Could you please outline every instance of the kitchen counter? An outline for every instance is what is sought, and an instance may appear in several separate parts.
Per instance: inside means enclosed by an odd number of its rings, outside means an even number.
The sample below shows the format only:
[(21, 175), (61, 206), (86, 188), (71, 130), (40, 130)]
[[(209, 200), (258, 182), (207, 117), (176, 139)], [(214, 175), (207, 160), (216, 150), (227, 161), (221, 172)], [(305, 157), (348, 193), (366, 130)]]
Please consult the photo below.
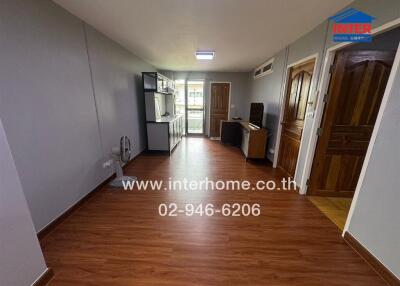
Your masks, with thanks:
[(155, 123), (169, 123), (174, 121), (183, 116), (184, 115), (171, 115), (169, 116), (165, 116), (158, 119), (155, 119), (157, 120), (153, 122)]
[(150, 151), (167, 151), (171, 154), (172, 151), (178, 144), (180, 142), (184, 132), (184, 128), (183, 115), (172, 115), (160, 118), (155, 121), (149, 121), (146, 123), (147, 129), (147, 142), (148, 144), (147, 149)]

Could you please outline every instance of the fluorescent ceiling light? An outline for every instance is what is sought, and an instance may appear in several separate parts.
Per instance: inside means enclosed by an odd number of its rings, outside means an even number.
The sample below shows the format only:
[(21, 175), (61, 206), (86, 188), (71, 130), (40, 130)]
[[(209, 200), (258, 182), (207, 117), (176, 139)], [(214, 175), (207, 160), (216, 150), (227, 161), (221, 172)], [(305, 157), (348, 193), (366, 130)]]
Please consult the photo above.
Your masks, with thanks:
[(195, 54), (197, 59), (200, 60), (212, 60), (214, 57), (215, 53), (211, 51), (197, 51)]

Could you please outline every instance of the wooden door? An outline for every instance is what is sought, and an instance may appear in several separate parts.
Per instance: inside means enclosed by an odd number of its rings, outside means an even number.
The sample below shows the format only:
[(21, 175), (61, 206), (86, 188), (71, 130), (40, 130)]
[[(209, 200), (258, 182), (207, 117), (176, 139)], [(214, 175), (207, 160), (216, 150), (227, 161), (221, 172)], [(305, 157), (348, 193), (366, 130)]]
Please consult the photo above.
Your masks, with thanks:
[(318, 195), (352, 197), (359, 177), (384, 92), (395, 54), (390, 51), (344, 51), (337, 52), (335, 59), (323, 117), (309, 184), (309, 194)]
[(285, 104), (283, 120), (281, 123), (282, 127), (282, 130), (280, 142), (278, 162), (278, 167), (284, 171), (289, 176), (294, 177), (300, 145), (307, 106), (308, 99), (310, 91), (312, 77), (315, 61), (312, 61), (290, 68), (289, 75), (287, 93), (285, 99)]
[(211, 83), (211, 96), (210, 117), (210, 137), (220, 137), (220, 124), (221, 120), (228, 120), (229, 101), (230, 83)]

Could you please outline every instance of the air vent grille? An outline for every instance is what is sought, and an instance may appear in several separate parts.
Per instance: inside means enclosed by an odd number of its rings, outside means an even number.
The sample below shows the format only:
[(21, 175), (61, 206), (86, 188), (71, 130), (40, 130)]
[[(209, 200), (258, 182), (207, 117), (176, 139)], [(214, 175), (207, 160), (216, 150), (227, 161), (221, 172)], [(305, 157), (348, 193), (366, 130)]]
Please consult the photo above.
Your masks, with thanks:
[(263, 68), (263, 72), (266, 72), (272, 70), (272, 63), (269, 64)]
[(255, 79), (259, 78), (265, 75), (269, 74), (273, 72), (273, 63), (274, 59), (272, 58), (260, 66), (255, 69), (253, 74)]

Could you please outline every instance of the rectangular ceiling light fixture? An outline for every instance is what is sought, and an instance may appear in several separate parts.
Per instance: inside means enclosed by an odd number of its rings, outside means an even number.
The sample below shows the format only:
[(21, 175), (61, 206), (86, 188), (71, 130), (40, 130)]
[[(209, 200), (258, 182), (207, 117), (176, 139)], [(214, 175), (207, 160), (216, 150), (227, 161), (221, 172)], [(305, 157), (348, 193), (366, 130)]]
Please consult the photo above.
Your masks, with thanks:
[(195, 54), (197, 59), (200, 60), (213, 60), (215, 53), (216, 52), (210, 51), (197, 51)]

